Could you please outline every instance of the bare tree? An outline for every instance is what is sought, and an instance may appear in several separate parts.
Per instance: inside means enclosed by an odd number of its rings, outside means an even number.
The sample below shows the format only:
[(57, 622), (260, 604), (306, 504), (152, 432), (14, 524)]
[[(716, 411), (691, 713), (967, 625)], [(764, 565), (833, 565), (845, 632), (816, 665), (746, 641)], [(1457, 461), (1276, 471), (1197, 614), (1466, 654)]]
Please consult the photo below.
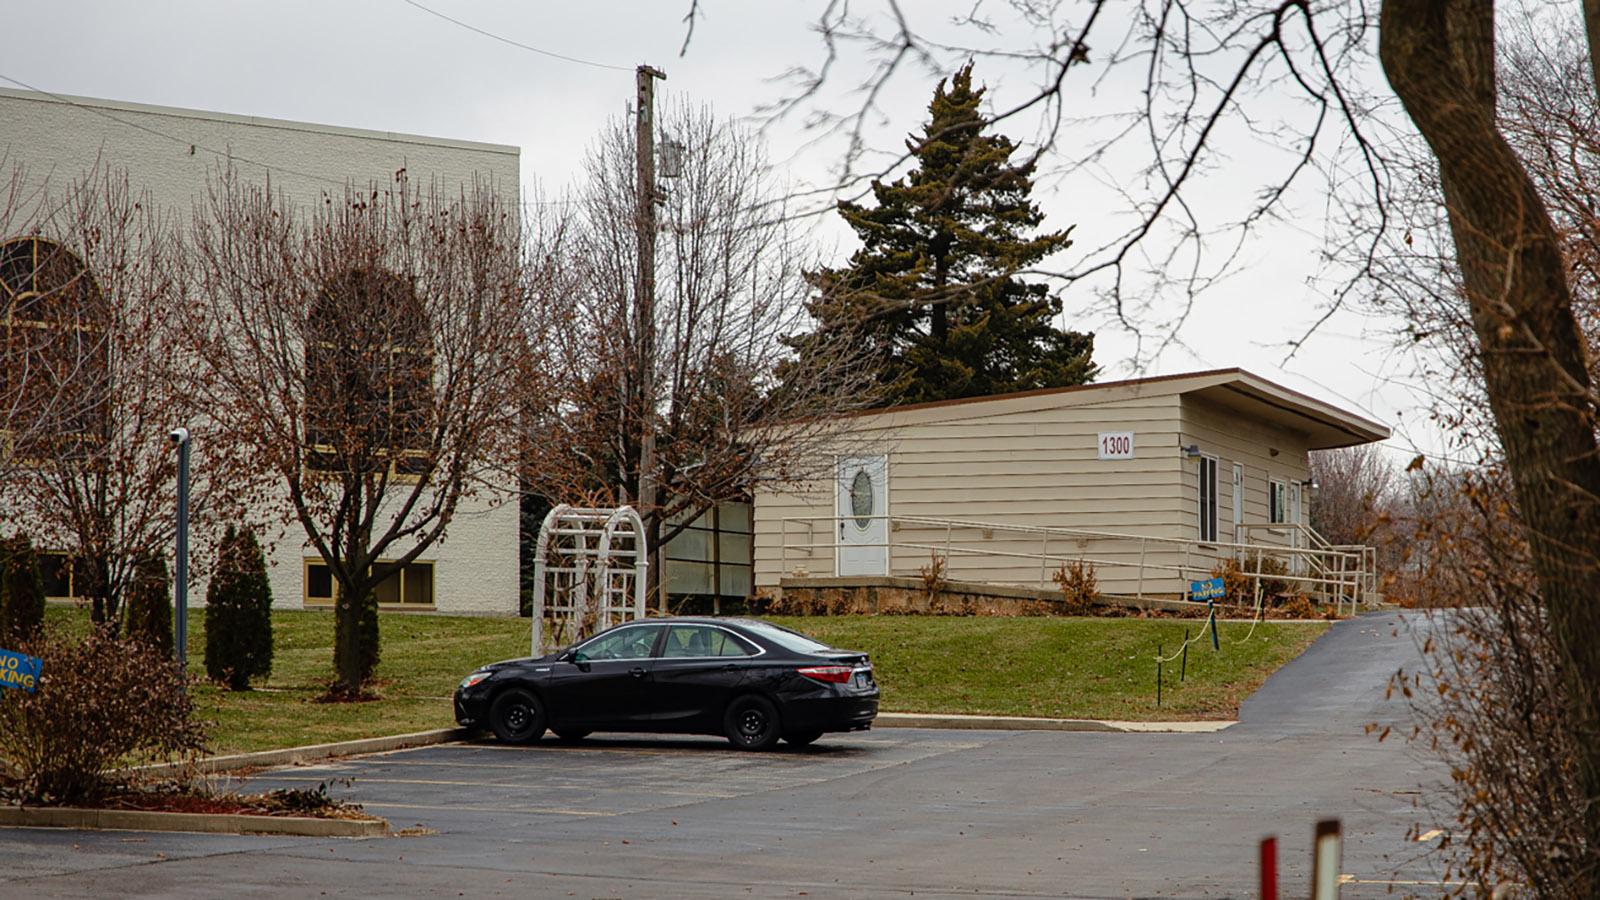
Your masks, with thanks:
[(195, 218), (189, 342), (199, 363), (188, 386), (210, 411), (223, 438), (240, 449), (238, 476), (256, 486), (258, 499), (281, 511), (325, 561), (337, 585), (333, 696), (358, 697), (379, 658), (375, 588), (441, 539), (465, 499), (502, 502), (513, 491), (518, 419), (531, 366), (521, 334), (527, 287), (519, 218), (490, 185), (475, 185), (456, 196), (412, 187), (402, 170), (392, 183), (326, 196), (311, 210), (293, 204), (266, 186), (247, 185), (231, 175), (218, 179)]
[(1381, 449), (1373, 445), (1358, 445), (1353, 447), (1313, 452), (1310, 456), (1310, 472), (1315, 486), (1310, 503), (1310, 520), (1313, 528), (1335, 544), (1370, 544), (1374, 534), (1382, 527), (1395, 499), (1395, 472), (1383, 455)]
[(58, 419), (50, 448), (19, 482), (17, 502), (36, 516), (45, 542), (72, 548), (76, 591), (89, 599), (95, 622), (115, 621), (138, 560), (163, 549), (172, 532), (175, 467), (166, 431), (183, 421), (182, 395), (171, 389), (173, 338), (170, 317), (179, 308), (174, 235), (145, 195), (133, 195), (123, 173), (94, 173), (73, 184), (46, 228), (60, 243), (38, 252), (58, 254), (44, 277), (57, 281), (75, 268), (76, 287), (56, 293), (57, 302), (73, 307), (66, 314), (95, 349), (93, 361), (78, 365), (72, 377), (86, 397), (73, 420)]
[[(32, 436), (16, 446), (25, 462), (0, 479), (0, 498), (44, 544), (70, 550), (75, 593), (89, 601), (95, 623), (116, 622), (139, 560), (162, 552), (172, 539), (176, 467), (167, 432), (188, 419), (187, 397), (172, 381), (181, 361), (174, 317), (182, 310), (177, 231), (146, 194), (131, 190), (126, 173), (98, 166), (58, 190), (40, 192), (40, 214), (32, 232), (3, 245), (5, 278), (16, 290), (13, 336), (33, 340), (32, 355), (49, 399), (35, 408), (47, 408)], [(207, 477), (205, 468), (195, 483), (197, 528), (203, 526), (212, 507), (225, 501), (225, 485)]]
[[(81, 257), (81, 242), (89, 236), (73, 229), (69, 212), (59, 208), (64, 196), (51, 197), (23, 168), (0, 155), (0, 248), (0, 381), (0, 481), (11, 486), (15, 477), (24, 476), (55, 453), (59, 436), (103, 412), (103, 371), (105, 367), (107, 319), (103, 295)], [(19, 505), (15, 524), (26, 524)]]
[[(1600, 590), (1596, 548), (1600, 533), (1600, 460), (1595, 433), (1595, 401), (1561, 240), (1543, 196), (1499, 125), (1494, 7), (1489, 4), (1391, 2), (1383, 10), (1380, 53), (1387, 74), (1437, 161), (1455, 255), (1481, 361), (1486, 394), (1515, 493), (1538, 595), (1548, 618), (1565, 713), (1581, 738), (1572, 760), (1579, 795), (1590, 799), (1582, 811), (1585, 869), (1600, 865), (1600, 701), (1592, 688), (1600, 679), (1600, 609), (1592, 600)], [(1590, 54), (1600, 54), (1600, 45), (1591, 40)], [(1585, 12), (1600, 18), (1600, 7)]]
[[(805, 327), (803, 270), (811, 261), (803, 237), (785, 216), (772, 214), (785, 188), (771, 174), (759, 136), (702, 108), (679, 106), (663, 116), (661, 128), (688, 147), (680, 177), (664, 181), (656, 276), (655, 396), (640, 397), (634, 291), (636, 198), (632, 126), (618, 120), (602, 133), (591, 150), (573, 218), (551, 225), (541, 251), (564, 274), (548, 281), (539, 302), (554, 383), (550, 404), (530, 419), (531, 451), (525, 481), (530, 491), (553, 500), (584, 497), (600, 503), (636, 502), (628, 487), (638, 483), (642, 416), (654, 418), (659, 504), (641, 511), (654, 548), (671, 539), (694, 518), (716, 503), (747, 498), (757, 486), (801, 480), (818, 464), (819, 448), (838, 435), (838, 413), (872, 402), (867, 362), (841, 350), (825, 359), (794, 360), (781, 339)], [(811, 374), (792, 387), (781, 386), (772, 374), (782, 359), (801, 365)]]

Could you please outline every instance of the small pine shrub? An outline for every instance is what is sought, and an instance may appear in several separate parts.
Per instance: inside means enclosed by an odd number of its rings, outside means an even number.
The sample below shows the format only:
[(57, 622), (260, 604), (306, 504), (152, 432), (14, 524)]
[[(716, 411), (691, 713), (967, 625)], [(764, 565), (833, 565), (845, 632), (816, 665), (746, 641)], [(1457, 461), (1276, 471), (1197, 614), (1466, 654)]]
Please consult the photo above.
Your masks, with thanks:
[(203, 750), (204, 734), (176, 661), (144, 642), (116, 636), (114, 627), (101, 627), (82, 640), (65, 636), (44, 637), (21, 648), (43, 660), (37, 691), (0, 690), (0, 795), (27, 803), (71, 804), (94, 799), (123, 765)]
[(142, 643), (171, 658), (174, 649), (172, 596), (170, 580), (164, 558), (158, 554), (147, 554), (136, 562), (126, 605), (126, 633), (129, 638)]
[(1097, 577), (1093, 564), (1078, 560), (1061, 566), (1053, 575), (1053, 579), (1061, 589), (1063, 597), (1063, 615), (1078, 616), (1088, 615), (1099, 600)]
[(248, 690), (250, 678), (270, 676), (272, 659), (271, 593), (263, 552), (252, 530), (229, 525), (219, 547), (216, 570), (207, 589), (205, 664), (208, 677), (236, 691)]
[(0, 541), (0, 647), (13, 648), (36, 639), (42, 629), (46, 603), (42, 576), (37, 555), (29, 539), (20, 533)]

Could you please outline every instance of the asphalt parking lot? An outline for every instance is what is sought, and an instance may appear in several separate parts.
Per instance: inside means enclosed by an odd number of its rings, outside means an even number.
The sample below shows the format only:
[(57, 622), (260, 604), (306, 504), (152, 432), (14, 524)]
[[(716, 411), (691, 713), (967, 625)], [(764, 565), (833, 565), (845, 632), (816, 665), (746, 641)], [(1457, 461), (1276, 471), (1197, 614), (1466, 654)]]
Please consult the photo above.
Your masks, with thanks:
[(1367, 722), (1395, 722), (1403, 711), (1382, 698), (1388, 675), (1415, 657), (1414, 634), (1400, 618), (1389, 614), (1342, 623), (1246, 702), (1239, 725), (1217, 734), (1131, 734), (890, 729), (828, 737), (811, 748), (747, 755), (711, 738), (639, 740), (601, 735), (575, 746), (504, 747), (491, 742), (446, 745), (260, 774), (251, 789), (326, 783), (416, 836), (353, 840), (28, 830), (0, 830), (0, 877), (29, 896), (513, 896), (605, 898), (697, 897), (1253, 897), (1257, 838), (1279, 833), (1286, 895), (1304, 894), (1312, 826), (1319, 816), (1341, 816), (1347, 833), (1345, 897), (1441, 893), (1426, 847), (1406, 837), (1413, 823), (1433, 827), (1415, 801), (1442, 774), (1394, 739), (1381, 743), (1364, 733)]

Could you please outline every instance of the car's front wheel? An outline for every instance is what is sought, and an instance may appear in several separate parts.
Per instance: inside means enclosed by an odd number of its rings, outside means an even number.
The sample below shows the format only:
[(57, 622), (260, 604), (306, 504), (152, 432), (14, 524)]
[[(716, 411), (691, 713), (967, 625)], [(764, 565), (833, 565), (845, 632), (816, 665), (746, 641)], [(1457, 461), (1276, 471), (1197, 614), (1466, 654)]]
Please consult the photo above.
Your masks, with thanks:
[(778, 711), (770, 701), (760, 696), (751, 695), (736, 699), (728, 708), (724, 719), (725, 733), (731, 743), (738, 748), (748, 750), (765, 750), (771, 748), (778, 740), (780, 736)]
[(500, 693), (491, 704), (489, 719), (490, 726), (498, 739), (506, 743), (524, 744), (536, 741), (546, 730), (544, 709), (538, 698), (527, 690), (513, 688)]

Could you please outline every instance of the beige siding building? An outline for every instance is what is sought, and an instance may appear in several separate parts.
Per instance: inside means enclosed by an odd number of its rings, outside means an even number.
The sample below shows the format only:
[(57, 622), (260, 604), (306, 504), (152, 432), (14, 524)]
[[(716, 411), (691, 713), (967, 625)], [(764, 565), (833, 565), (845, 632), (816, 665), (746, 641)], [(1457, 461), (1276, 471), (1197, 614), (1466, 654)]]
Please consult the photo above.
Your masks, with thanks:
[[(517, 147), (76, 97), (66, 97), (0, 89), (0, 160), (23, 166), (31, 184), (65, 186), (98, 165), (126, 171), (135, 190), (149, 190), (153, 200), (183, 223), (196, 203), (206, 199), (208, 179), (231, 166), (241, 179), (266, 183), (299, 203), (314, 203), (323, 192), (341, 194), (345, 184), (389, 183), (402, 168), (418, 184), (436, 183), (445, 190), (483, 180), (514, 201), (519, 198), (520, 151)], [(445, 538), (432, 547), (403, 576), (379, 587), (379, 599), (393, 607), (514, 615), (518, 609), (518, 510), (513, 493), (480, 495), (462, 504)], [(269, 561), (274, 604), (279, 607), (332, 606), (332, 590), (326, 571), (296, 525), (262, 534), (271, 549)], [(58, 548), (46, 573), (53, 595), (71, 595), (73, 578), (64, 565), (67, 548)], [(202, 603), (204, 585), (190, 591), (190, 604)], [(0, 234), (0, 241), (18, 236)]]
[(1238, 368), (908, 406), (857, 414), (841, 437), (834, 478), (755, 495), (754, 579), (758, 591), (835, 579), (914, 578), (935, 558), (943, 558), (950, 580), (1047, 588), (1057, 567), (1079, 559), (1094, 566), (1103, 593), (1171, 597), (1182, 595), (1189, 579), (1206, 578), (1218, 559), (1253, 552), (1278, 558), (1305, 576), (1333, 558), (1307, 526), (1308, 451), (1384, 440), (1389, 429), (1356, 413), (1293, 391)]

